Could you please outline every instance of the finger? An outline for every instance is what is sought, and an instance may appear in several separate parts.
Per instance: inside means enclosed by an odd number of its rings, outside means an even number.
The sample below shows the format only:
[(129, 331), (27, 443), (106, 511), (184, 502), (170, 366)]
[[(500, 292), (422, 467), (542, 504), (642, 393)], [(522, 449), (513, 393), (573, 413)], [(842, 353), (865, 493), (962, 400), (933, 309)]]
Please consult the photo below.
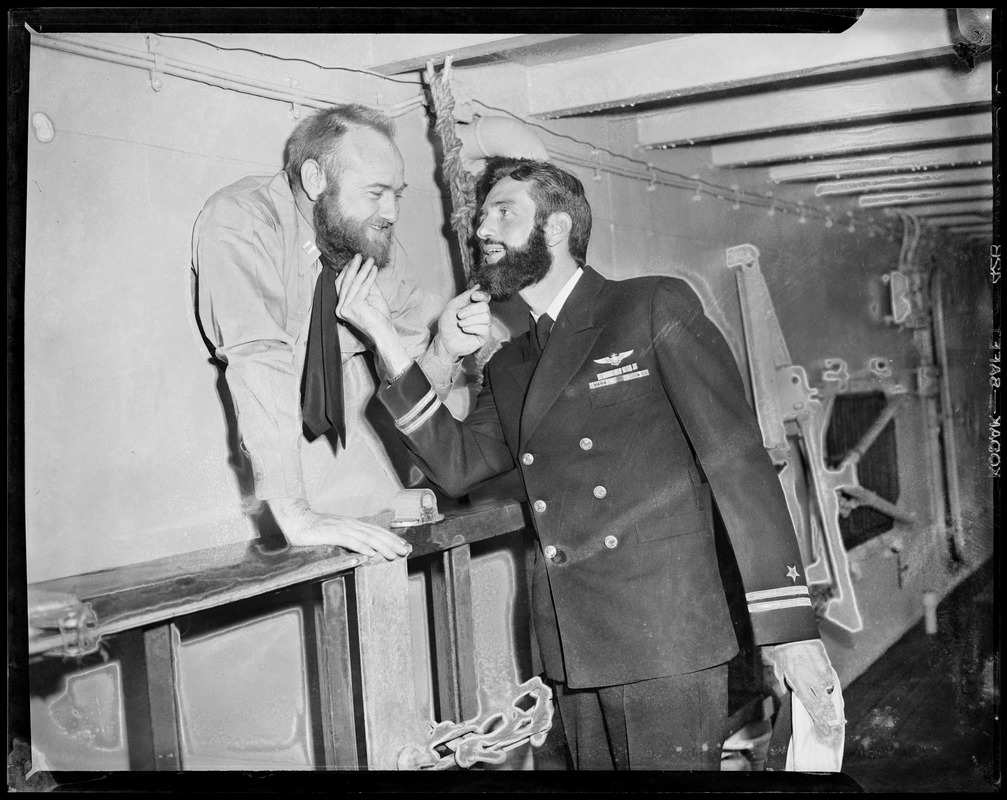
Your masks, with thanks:
[(335, 534), (319, 534), (320, 544), (328, 544), (340, 547), (350, 552), (356, 553), (368, 558), (372, 558), (380, 555), (377, 551), (360, 538), (348, 532), (343, 531)]
[(456, 312), (458, 317), (461, 318), (477, 315), (483, 315), (489, 318), (490, 314), (489, 305), (484, 302), (472, 302), (462, 307)]
[(361, 536), (372, 546), (378, 548), (386, 547), (392, 555), (406, 555), (412, 550), (411, 545), (399, 536), (379, 526), (359, 520), (353, 520), (352, 523), (356, 534)]
[(458, 312), (458, 318), (461, 320), (479, 321), (487, 323), (491, 321), (492, 316), (488, 308), (482, 304), (478, 304), (469, 307)]
[(374, 558), (378, 557), (388, 559), (395, 557), (389, 554), (388, 548), (381, 548), (365, 534), (344, 524), (340, 524), (337, 531), (326, 531), (319, 534), (320, 543), (333, 544), (351, 552), (356, 553), (368, 558)]
[(340, 274), (347, 281), (355, 277), (361, 266), (362, 260), (362, 255), (358, 253), (354, 255), (352, 259), (346, 264)]
[(391, 537), (384, 531), (373, 532), (367, 531), (362, 531), (358, 533), (360, 540), (374, 549), (379, 555), (388, 560), (406, 556), (410, 552), (411, 548), (407, 543), (397, 537)]
[(366, 271), (359, 287), (359, 294), (363, 297), (369, 297), (375, 289), (375, 283), (378, 272), (370, 258), (368, 261), (370, 265), (366, 267)]
[(338, 293), (342, 296), (344, 289), (356, 274), (359, 267), (359, 262), (361, 257), (358, 253), (337, 275), (335, 284)]
[(456, 310), (460, 309), (468, 305), (472, 302), (472, 295), (478, 291), (475, 289), (467, 289), (449, 301), (448, 308)]
[(473, 302), (482, 303), (487, 303), (491, 300), (491, 296), (486, 292), (477, 288), (470, 293), (470, 298)]
[(343, 285), (341, 297), (345, 295), (347, 305), (355, 304), (360, 297), (366, 297), (366, 292), (361, 292), (362, 287), (368, 277), (369, 269), (367, 263), (360, 263), (361, 256), (357, 255), (351, 263), (354, 267), (353, 271), (348, 275)]
[(458, 316), (459, 324), (484, 324), (489, 325), (492, 318), (488, 311), (480, 311), (477, 309), (469, 313), (458, 312)]
[(467, 324), (463, 324), (458, 327), (466, 334), (479, 337), (488, 335), (490, 331), (490, 326), (486, 324), (477, 324), (471, 325)]

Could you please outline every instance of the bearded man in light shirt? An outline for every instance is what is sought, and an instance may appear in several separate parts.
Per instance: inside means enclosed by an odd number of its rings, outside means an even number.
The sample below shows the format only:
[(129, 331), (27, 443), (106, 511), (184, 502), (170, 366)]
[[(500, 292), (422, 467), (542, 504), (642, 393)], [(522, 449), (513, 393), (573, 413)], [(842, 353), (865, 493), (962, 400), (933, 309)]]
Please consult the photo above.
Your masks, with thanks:
[(451, 348), (466, 337), (437, 336), (428, 346), (427, 322), (420, 317), (420, 294), (394, 254), (394, 229), (405, 184), (403, 159), (395, 143), (393, 123), (377, 111), (357, 104), (329, 108), (303, 120), (287, 140), (283, 171), (273, 176), (248, 176), (218, 191), (205, 204), (193, 232), (193, 264), (196, 275), (198, 322), (216, 359), (224, 366), (224, 378), (235, 408), (240, 442), (251, 463), (256, 501), (267, 506), (289, 545), (337, 545), (362, 555), (392, 558), (406, 554), (410, 547), (399, 537), (365, 517), (402, 486), (379, 436), (365, 419), (364, 408), (375, 392), (369, 339), (335, 317), (335, 275), (358, 254), (375, 266), (387, 316), (407, 350), (442, 397), (451, 389), (460, 354)]

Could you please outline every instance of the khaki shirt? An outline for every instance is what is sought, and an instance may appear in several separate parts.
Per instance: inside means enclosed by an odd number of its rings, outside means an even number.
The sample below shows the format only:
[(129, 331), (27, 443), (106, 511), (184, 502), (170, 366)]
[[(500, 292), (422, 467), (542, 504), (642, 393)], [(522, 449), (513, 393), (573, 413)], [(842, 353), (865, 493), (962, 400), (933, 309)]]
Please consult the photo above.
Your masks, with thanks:
[[(381, 506), (377, 499), (360, 496), (386, 493), (400, 485), (380, 438), (367, 421), (364, 410), (375, 389), (365, 345), (345, 326), (340, 326), (347, 431), (346, 456), (353, 454), (354, 469), (333, 471), (333, 451), (325, 436), (309, 443), (302, 434), (300, 391), (314, 288), (320, 267), (313, 228), (298, 211), (284, 172), (274, 176), (249, 176), (217, 192), (208, 200), (196, 222), (193, 235), (193, 263), (197, 276), (197, 313), (205, 336), (211, 341), (216, 357), (226, 365), (225, 378), (236, 409), (240, 439), (252, 465), (256, 499), (304, 498), (316, 511), (360, 515)], [(396, 266), (399, 258), (378, 274), (377, 283), (388, 302), (397, 329), (410, 356), (416, 359), (439, 394), (447, 394), (458, 367), (438, 359), (428, 344), (428, 330), (418, 313), (421, 299), (418, 290)], [(350, 480), (337, 480), (340, 471)]]

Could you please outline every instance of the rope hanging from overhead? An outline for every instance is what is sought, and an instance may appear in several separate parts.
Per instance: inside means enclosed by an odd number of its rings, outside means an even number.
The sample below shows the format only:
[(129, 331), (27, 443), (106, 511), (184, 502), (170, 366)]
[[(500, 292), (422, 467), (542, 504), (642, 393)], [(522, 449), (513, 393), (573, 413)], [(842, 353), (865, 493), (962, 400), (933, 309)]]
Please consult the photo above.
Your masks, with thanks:
[(434, 106), (435, 129), (442, 142), (444, 150), (444, 172), (450, 188), (453, 210), (450, 223), (456, 234), (462, 259), (463, 275), (467, 283), (471, 270), (472, 255), (469, 244), (472, 233), (472, 221), (476, 213), (475, 178), (465, 167), (461, 156), (462, 142), (455, 129), (455, 119), (453, 113), (455, 101), (450, 88), (451, 60), (449, 56), (445, 61), (444, 69), (440, 73), (436, 72), (431, 62), (427, 63), (426, 78), (430, 88)]
[[(445, 61), (444, 69), (439, 73), (435, 71), (432, 62), (427, 63), (426, 79), (430, 87), (433, 101), (435, 118), (435, 129), (442, 142), (444, 150), (443, 170), (449, 185), (452, 201), (451, 225), (456, 235), (461, 256), (464, 281), (468, 286), (472, 264), (472, 253), (470, 247), (472, 235), (472, 222), (476, 214), (476, 179), (465, 167), (461, 154), (463, 144), (455, 129), (456, 122), (453, 113), (455, 101), (450, 88), (451, 70), (451, 60), (449, 56)], [(477, 390), (481, 387), (485, 365), (503, 342), (498, 334), (492, 331), (486, 343), (474, 354), (474, 385)]]

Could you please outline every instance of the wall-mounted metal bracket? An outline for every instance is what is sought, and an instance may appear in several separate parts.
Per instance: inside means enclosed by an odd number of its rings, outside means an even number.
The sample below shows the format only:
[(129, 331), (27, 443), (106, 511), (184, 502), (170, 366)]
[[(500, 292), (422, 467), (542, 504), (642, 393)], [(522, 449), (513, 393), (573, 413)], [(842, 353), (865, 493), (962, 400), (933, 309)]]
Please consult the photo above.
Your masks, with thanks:
[(147, 35), (146, 40), (148, 52), (153, 59), (153, 66), (149, 71), (149, 86), (156, 92), (160, 92), (163, 87), (163, 77), (164, 71), (163, 56), (161, 52), (161, 43), (159, 37), (152, 35)]
[(940, 393), (940, 372), (939, 368), (933, 365), (918, 367), (916, 371), (916, 393), (922, 397), (937, 397)]
[(888, 286), (891, 312), (883, 317), (884, 322), (889, 325), (917, 329), (928, 325), (930, 309), (923, 290), (924, 280), (923, 276), (916, 268), (904, 267), (899, 270), (890, 271), (882, 276), (881, 281)]
[[(863, 622), (853, 590), (846, 553), (838, 523), (840, 508), (838, 492), (845, 486), (857, 484), (855, 463), (848, 463), (838, 470), (828, 469), (824, 456), (824, 434), (831, 407), (831, 397), (823, 402), (817, 390), (809, 386), (804, 368), (792, 363), (758, 260), (759, 252), (753, 245), (746, 244), (726, 249), (727, 267), (737, 269), (738, 287), (754, 402), (766, 449), (779, 468), (778, 472), (805, 561), (805, 574), (811, 590), (824, 600), (823, 617), (851, 632), (862, 630)], [(807, 502), (801, 502), (795, 470), (802, 460), (807, 466), (807, 480), (812, 494)], [(849, 379), (845, 362), (833, 358), (827, 362), (829, 378), (843, 384)], [(797, 430), (793, 446), (788, 438), (788, 427)], [(799, 448), (802, 459), (796, 458), (791, 446)]]
[(836, 382), (835, 392), (843, 392), (847, 390), (851, 376), (846, 361), (842, 359), (825, 359), (825, 365), (826, 369), (822, 372), (821, 378), (825, 383)]
[(287, 75), (285, 79), (286, 85), (290, 87), (292, 96), (294, 94), (294, 99), (291, 103), (291, 107), (288, 111), (289, 118), (295, 121), (300, 120), (303, 114), (303, 95), (299, 88), (299, 81), (291, 75)]
[(910, 301), (910, 282), (908, 276), (899, 271), (892, 271), (882, 276), (882, 281), (889, 287), (892, 313), (884, 317), (887, 324), (901, 325), (908, 319), (912, 312), (912, 305)]
[(59, 632), (62, 639), (62, 655), (73, 657), (83, 656), (96, 652), (99, 648), (101, 637), (97, 630), (98, 620), (90, 604), (84, 604), (81, 608), (67, 614), (58, 621)]

